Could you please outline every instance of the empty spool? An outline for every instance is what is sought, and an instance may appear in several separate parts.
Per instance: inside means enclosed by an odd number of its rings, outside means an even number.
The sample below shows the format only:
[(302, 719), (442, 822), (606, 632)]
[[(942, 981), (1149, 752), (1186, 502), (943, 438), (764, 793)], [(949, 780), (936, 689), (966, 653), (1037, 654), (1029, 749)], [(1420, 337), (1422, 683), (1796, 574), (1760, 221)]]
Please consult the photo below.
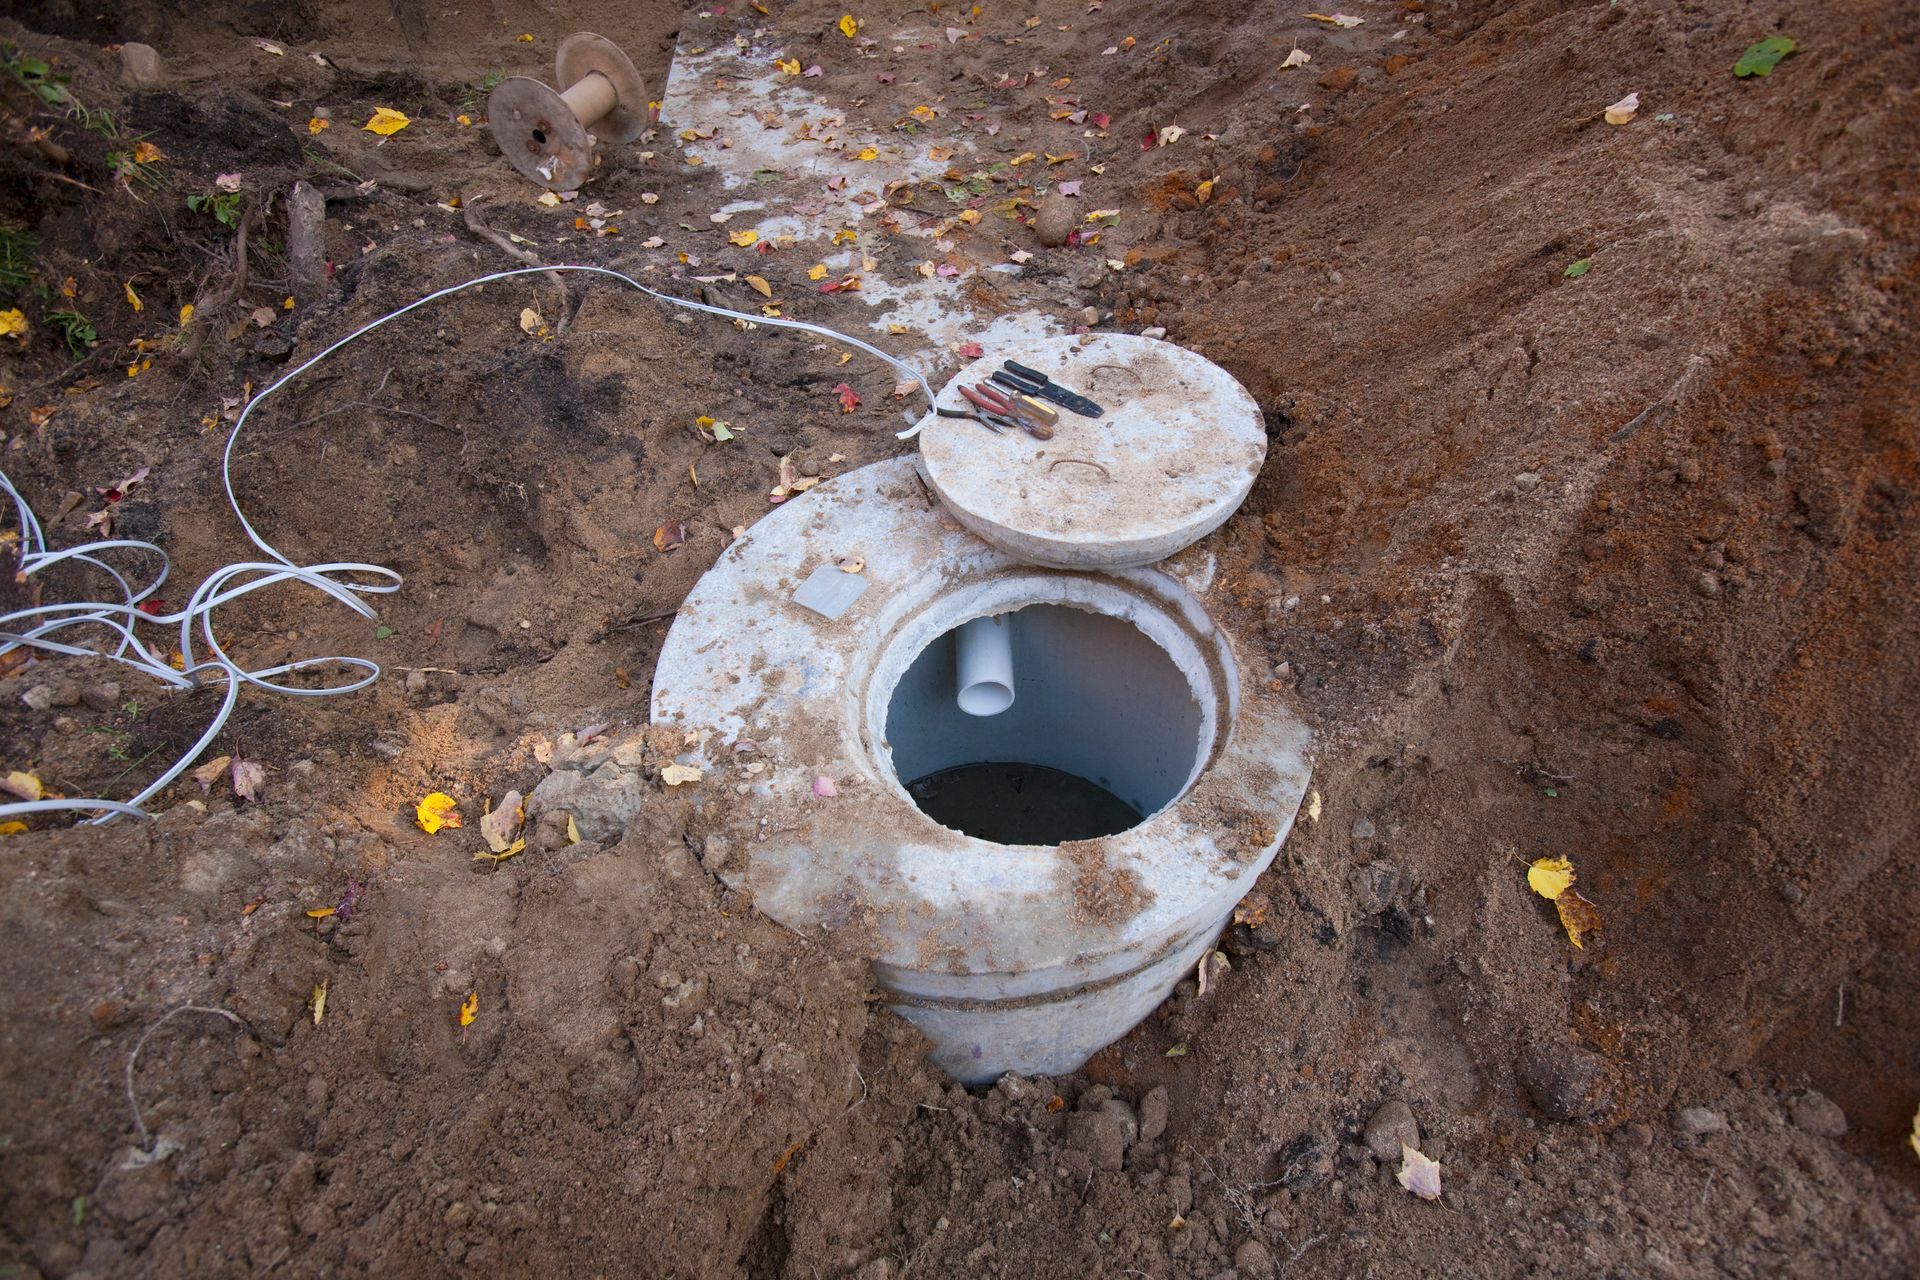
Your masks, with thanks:
[(593, 172), (595, 134), (626, 144), (639, 136), (649, 125), (648, 97), (644, 81), (626, 54), (607, 38), (582, 31), (565, 39), (555, 59), (557, 90), (530, 77), (510, 77), (499, 83), (488, 100), (488, 122), (503, 153), (524, 176), (554, 191), (578, 189)]

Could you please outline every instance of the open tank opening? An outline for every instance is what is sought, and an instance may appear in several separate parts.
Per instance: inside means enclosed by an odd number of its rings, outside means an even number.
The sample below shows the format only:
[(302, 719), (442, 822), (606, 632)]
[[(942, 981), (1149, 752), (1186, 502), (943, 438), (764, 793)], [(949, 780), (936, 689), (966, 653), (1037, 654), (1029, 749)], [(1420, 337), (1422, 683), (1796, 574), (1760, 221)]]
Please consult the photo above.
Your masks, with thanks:
[(968, 711), (960, 698), (961, 626), (942, 634), (918, 654), (899, 680), (888, 703), (886, 729), (894, 769), (918, 808), (942, 825), (994, 843), (1050, 845), (1108, 835), (1132, 828), (1177, 799), (1193, 774), (1203, 748), (1201, 707), (1186, 677), (1163, 648), (1127, 620), (1060, 605), (1036, 604), (1006, 615), (1012, 701), (995, 715)]

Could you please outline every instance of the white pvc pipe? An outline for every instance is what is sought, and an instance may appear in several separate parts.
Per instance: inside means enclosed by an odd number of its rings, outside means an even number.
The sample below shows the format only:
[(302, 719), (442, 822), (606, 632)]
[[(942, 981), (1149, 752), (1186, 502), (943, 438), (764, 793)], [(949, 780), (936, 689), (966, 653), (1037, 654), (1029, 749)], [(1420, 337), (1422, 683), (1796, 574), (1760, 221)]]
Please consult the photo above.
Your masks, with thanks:
[(970, 715), (984, 717), (999, 715), (1012, 705), (1015, 697), (1011, 643), (1010, 614), (974, 619), (962, 625), (955, 634), (957, 704), (962, 711)]

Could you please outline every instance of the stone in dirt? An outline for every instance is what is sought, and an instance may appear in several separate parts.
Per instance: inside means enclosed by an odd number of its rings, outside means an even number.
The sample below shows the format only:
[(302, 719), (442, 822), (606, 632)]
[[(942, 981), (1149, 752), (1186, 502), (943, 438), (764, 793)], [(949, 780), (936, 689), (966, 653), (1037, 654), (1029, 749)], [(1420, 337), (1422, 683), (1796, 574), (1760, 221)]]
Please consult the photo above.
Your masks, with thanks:
[(1277, 1275), (1276, 1263), (1267, 1247), (1258, 1239), (1248, 1239), (1240, 1244), (1235, 1250), (1233, 1257), (1234, 1266), (1239, 1275), (1247, 1280), (1270, 1280)]
[(149, 45), (135, 42), (121, 44), (120, 51), (123, 77), (130, 87), (148, 90), (160, 88), (165, 82), (164, 64), (158, 52)]
[(1076, 223), (1075, 208), (1067, 198), (1053, 192), (1040, 201), (1034, 224), (1037, 237), (1044, 246), (1059, 247), (1065, 245)]
[(1403, 1100), (1392, 1099), (1383, 1103), (1368, 1121), (1362, 1133), (1367, 1149), (1382, 1163), (1400, 1160), (1402, 1144), (1416, 1149), (1420, 1148), (1420, 1131), (1416, 1120), (1410, 1108)]
[(1797, 1127), (1816, 1136), (1837, 1140), (1847, 1132), (1848, 1120), (1842, 1109), (1819, 1091), (1808, 1090), (1788, 1104), (1790, 1117)]
[(1708, 1108), (1699, 1106), (1689, 1106), (1676, 1109), (1672, 1114), (1671, 1123), (1676, 1132), (1689, 1136), (1698, 1137), (1724, 1132), (1727, 1128), (1726, 1120), (1718, 1113)]
[(1156, 1086), (1141, 1099), (1138, 1112), (1139, 1120), (1139, 1137), (1142, 1142), (1151, 1142), (1156, 1140), (1165, 1132), (1169, 1118), (1169, 1100), (1166, 1086)]
[(1583, 1119), (1604, 1109), (1607, 1099), (1605, 1062), (1599, 1055), (1572, 1045), (1535, 1045), (1523, 1054), (1517, 1072), (1519, 1080), (1536, 1107), (1549, 1118), (1560, 1121)]

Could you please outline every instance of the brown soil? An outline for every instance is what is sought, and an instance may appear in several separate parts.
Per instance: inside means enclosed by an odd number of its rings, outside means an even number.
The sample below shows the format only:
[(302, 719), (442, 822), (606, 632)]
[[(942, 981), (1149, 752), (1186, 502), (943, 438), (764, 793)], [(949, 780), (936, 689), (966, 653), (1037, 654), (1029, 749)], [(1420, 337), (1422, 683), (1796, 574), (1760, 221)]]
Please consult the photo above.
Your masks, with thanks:
[[(37, 232), (26, 340), (0, 353), (5, 469), (45, 518), (85, 493), (52, 538), (81, 542), (96, 487), (153, 468), (114, 510), (116, 531), (169, 548), (174, 599), (246, 547), (218, 488), (224, 407), (362, 322), (511, 260), (440, 204), (455, 195), (547, 258), (676, 269), (639, 245), (723, 205), (718, 176), (629, 149), (585, 195), (626, 211), (618, 238), (572, 237), (460, 114), (492, 70), (545, 76), (558, 37), (595, 28), (635, 52), (657, 87), (672, 49), (769, 27), (868, 119), (896, 119), (927, 100), (978, 114), (982, 147), (1058, 154), (1084, 137), (1045, 101), (1060, 76), (1112, 125), (1070, 173), (1122, 218), (1098, 246), (1044, 250), (1012, 222), (961, 234), (1026, 249), (1064, 317), (1092, 305), (1128, 331), (1156, 325), (1233, 371), (1267, 414), (1270, 460), (1249, 504), (1215, 536), (1233, 635), (1316, 727), (1318, 821), (1303, 819), (1222, 945), (1231, 961), (1071, 1077), (968, 1091), (935, 1079), (858, 964), (763, 919), (688, 853), (689, 788), (660, 788), (625, 836), (472, 861), (482, 798), (531, 789), (561, 732), (639, 724), (669, 612), (779, 482), (780, 457), (824, 476), (899, 453), (888, 374), (800, 336), (693, 319), (631, 294), (529, 277), (457, 296), (341, 354), (263, 412), (236, 456), (235, 485), (260, 530), (296, 560), (373, 560), (407, 575), (374, 624), (288, 588), (221, 613), (222, 637), (245, 662), (356, 652), (387, 668), (375, 689), (331, 700), (246, 695), (215, 748), (268, 766), (259, 803), (179, 785), (152, 822), (4, 837), (0, 910), (11, 947), (0, 994), (0, 1266), (17, 1275), (530, 1274), (733, 1276), (1904, 1275), (1920, 1247), (1920, 1163), (1906, 1143), (1920, 1089), (1915, 811), (1920, 181), (1913, 166), (1920, 17), (1897, 3), (1351, 3), (1366, 24), (1341, 31), (1273, 6), (1058, 4), (949, 20), (984, 37), (856, 53), (821, 0), (676, 14), (665, 4), (492, 5), (152, 4), (13, 6), (0, 37), (55, 64), (112, 126), (89, 128), (0, 76), (0, 223)], [(0, 762), (69, 795), (129, 795), (202, 730), (219, 694), (167, 695), (102, 663), (54, 658), (0, 678)], [(1358, 1138), (1386, 1098), (1405, 1099), (1446, 1179), (1440, 1204), (1409, 1197)], [(285, 190), (304, 178), (327, 192), (326, 283), (289, 311)], [(1524, 863), (1568, 855), (1605, 929), (1573, 952)], [(254, 255), (235, 293), (233, 231), (183, 203), (237, 171)], [(160, 1016), (185, 1003), (238, 1014), (179, 1014), (146, 1040), (133, 1075), (146, 1129), (174, 1150), (142, 1166), (126, 1090), (129, 1053)], [(157, 44), (170, 82), (134, 92), (103, 44)], [(153, 184), (116, 185), (110, 156), (145, 134), (167, 155)], [(1735, 80), (1733, 59), (1777, 32), (1803, 44), (1767, 79)], [(468, 829), (426, 836), (412, 807), (430, 789), (462, 801)], [(100, 342), (76, 360), (47, 315), (68, 305), (93, 320)], [(865, 306), (824, 296), (803, 315), (865, 332)], [(893, 0), (857, 14), (878, 34), (930, 19)], [(380, 104), (418, 122), (385, 144), (356, 127)], [(1669, 1122), (1676, 1106), (1712, 1107), (1728, 1128), (1700, 1137)], [(1102, 1136), (1118, 1097), (1143, 1125), (1124, 1151)], [(697, 437), (699, 412), (743, 428), (727, 446)], [(1641, 114), (1616, 128), (1599, 112), (1634, 89)], [(1809, 1088), (1845, 1112), (1844, 1136), (1819, 1123)], [(830, 388), (850, 375), (866, 404), (843, 415)], [(1144, 151), (1141, 136), (1177, 121), (1187, 136)]]

